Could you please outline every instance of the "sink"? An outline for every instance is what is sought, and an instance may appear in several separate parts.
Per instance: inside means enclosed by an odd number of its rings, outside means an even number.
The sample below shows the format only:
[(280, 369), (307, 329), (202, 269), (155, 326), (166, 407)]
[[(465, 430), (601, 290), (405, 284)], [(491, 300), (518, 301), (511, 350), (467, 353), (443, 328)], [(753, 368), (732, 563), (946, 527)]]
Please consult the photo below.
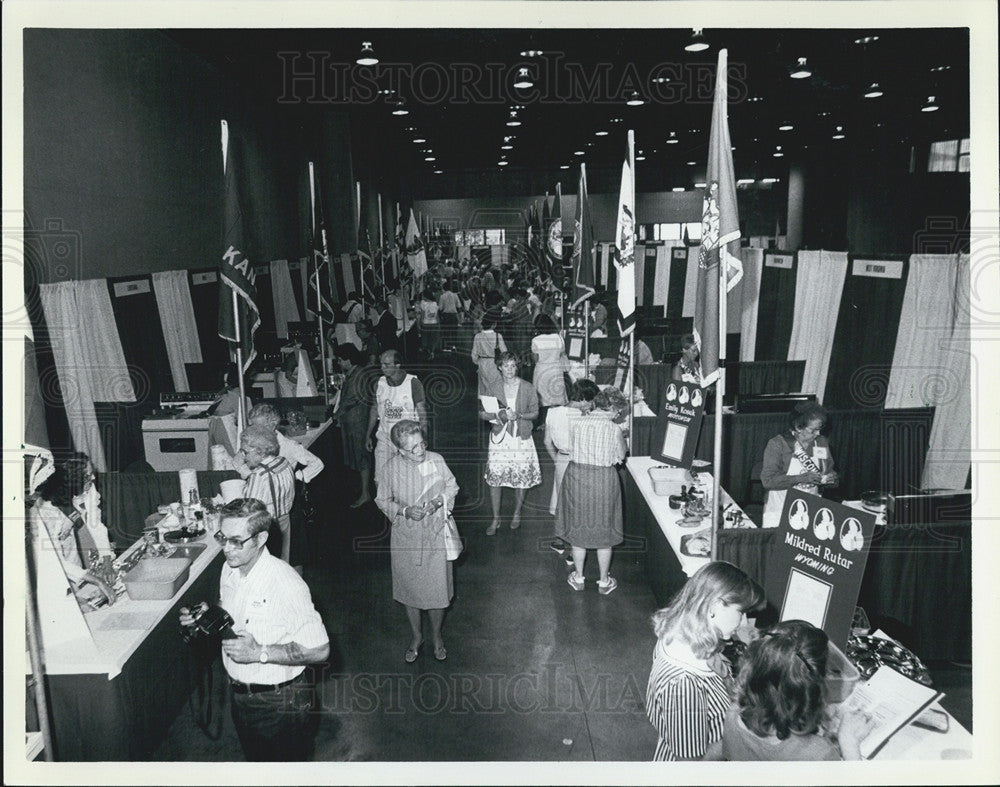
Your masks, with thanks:
[(197, 558), (208, 546), (203, 543), (188, 543), (182, 544), (176, 546), (171, 554), (171, 558), (186, 558), (193, 563)]

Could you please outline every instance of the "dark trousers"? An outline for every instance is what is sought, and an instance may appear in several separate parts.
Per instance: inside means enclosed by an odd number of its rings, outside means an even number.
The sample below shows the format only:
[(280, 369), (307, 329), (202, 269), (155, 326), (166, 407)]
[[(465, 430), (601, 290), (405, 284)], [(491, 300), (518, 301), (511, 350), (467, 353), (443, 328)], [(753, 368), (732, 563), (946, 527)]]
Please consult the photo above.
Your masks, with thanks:
[(232, 717), (247, 761), (305, 761), (312, 757), (316, 723), (311, 712), (314, 700), (313, 685), (304, 678), (305, 673), (290, 684), (279, 689), (258, 693), (242, 693), (232, 692)]

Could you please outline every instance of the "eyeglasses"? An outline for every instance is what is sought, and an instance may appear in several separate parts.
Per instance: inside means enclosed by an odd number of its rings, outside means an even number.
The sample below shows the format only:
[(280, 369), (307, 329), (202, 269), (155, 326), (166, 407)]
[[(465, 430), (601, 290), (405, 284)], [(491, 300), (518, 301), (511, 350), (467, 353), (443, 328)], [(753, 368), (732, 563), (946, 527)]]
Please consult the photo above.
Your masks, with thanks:
[(412, 454), (416, 453), (418, 449), (426, 449), (427, 445), (425, 441), (422, 441), (415, 444), (409, 448), (400, 448), (401, 451)]
[(218, 544), (223, 547), (227, 545), (237, 549), (242, 549), (247, 542), (255, 537), (254, 535), (248, 536), (247, 538), (241, 539), (233, 537), (226, 537), (220, 532), (214, 533), (213, 538)]

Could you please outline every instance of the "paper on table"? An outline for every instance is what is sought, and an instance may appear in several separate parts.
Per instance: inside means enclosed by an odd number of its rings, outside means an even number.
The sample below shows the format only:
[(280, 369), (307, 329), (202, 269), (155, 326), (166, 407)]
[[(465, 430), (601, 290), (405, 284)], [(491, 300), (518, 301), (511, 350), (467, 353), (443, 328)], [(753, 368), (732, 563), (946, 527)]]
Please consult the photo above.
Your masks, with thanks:
[(882, 666), (866, 681), (858, 685), (845, 704), (847, 710), (861, 710), (872, 716), (875, 722), (873, 729), (860, 745), (862, 757), (871, 758), (883, 746), (885, 742), (929, 705), (941, 698), (943, 694), (909, 679), (887, 666)]

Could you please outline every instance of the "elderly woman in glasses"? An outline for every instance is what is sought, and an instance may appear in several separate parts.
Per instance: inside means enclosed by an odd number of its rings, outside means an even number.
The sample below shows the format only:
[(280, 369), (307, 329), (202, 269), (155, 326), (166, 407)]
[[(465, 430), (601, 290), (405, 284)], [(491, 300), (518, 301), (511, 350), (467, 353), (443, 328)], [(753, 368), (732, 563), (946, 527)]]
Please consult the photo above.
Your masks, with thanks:
[(789, 416), (789, 427), (787, 431), (772, 438), (765, 447), (761, 472), (761, 482), (767, 493), (763, 513), (763, 527), (777, 527), (788, 489), (795, 488), (813, 494), (820, 494), (820, 487), (835, 487), (839, 482), (839, 475), (835, 472), (833, 459), (828, 440), (819, 434), (827, 420), (826, 410), (819, 404), (810, 401), (797, 404)]
[(439, 454), (427, 450), (426, 440), (420, 423), (402, 419), (391, 428), (390, 438), (398, 453), (387, 462), (382, 482), (377, 487), (376, 504), (391, 522), (390, 548), (393, 589), (393, 598), (405, 607), (412, 637), (403, 659), (408, 663), (416, 662), (423, 639), (421, 610), (428, 610), (434, 657), (442, 662), (447, 656), (441, 632), (445, 609), (450, 605), (453, 594), (452, 565), (446, 558), (445, 531), (459, 488), (453, 475)]

